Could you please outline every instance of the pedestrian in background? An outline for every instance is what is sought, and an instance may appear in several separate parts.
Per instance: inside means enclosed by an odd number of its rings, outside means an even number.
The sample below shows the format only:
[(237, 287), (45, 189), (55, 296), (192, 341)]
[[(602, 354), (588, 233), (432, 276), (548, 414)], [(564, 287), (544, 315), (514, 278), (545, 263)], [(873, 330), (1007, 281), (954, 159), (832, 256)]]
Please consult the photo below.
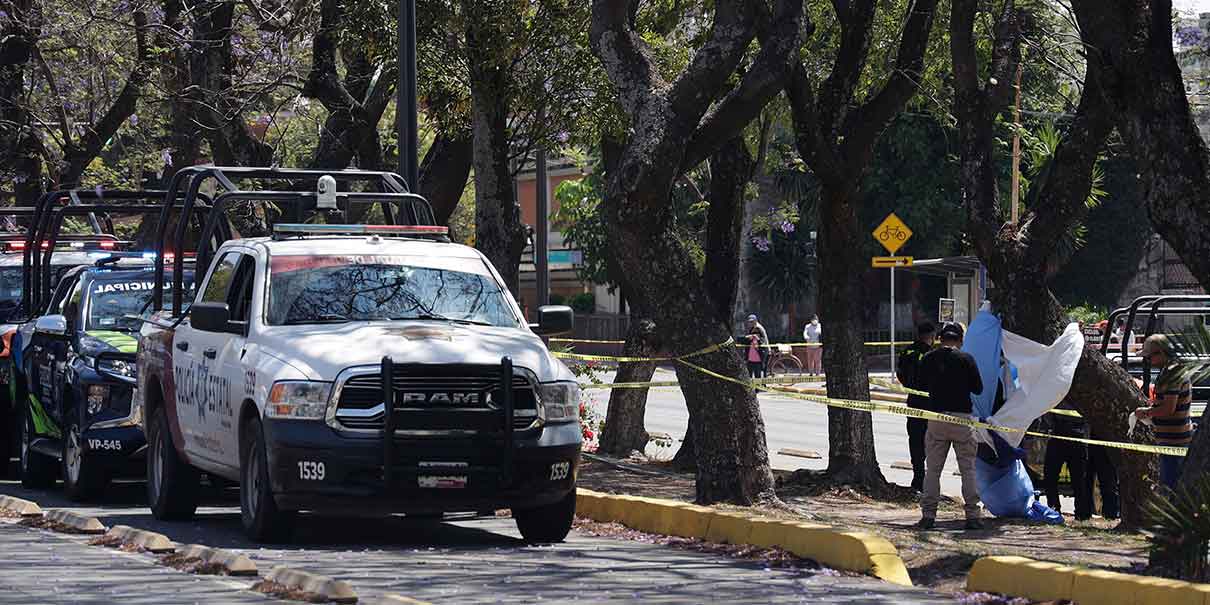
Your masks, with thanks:
[[(1048, 507), (1062, 513), (1058, 487), (1058, 482), (1063, 466), (1066, 464), (1075, 501), (1074, 512), (1076, 520), (1086, 520), (1091, 517), (1092, 501), (1086, 476), (1088, 452), (1085, 444), (1061, 439), (1048, 439), (1046, 445), (1046, 451), (1044, 460), (1043, 481)], [(1046, 415), (1051, 427), (1050, 434), (1058, 436), (1087, 439), (1089, 436), (1087, 424), (1082, 417), (1054, 413)], [(1060, 410), (1072, 410), (1071, 405), (1064, 400), (1056, 407)]]
[[(921, 529), (932, 529), (935, 525), (936, 512), (940, 499), (940, 480), (950, 448), (955, 451), (960, 471), (966, 519), (965, 528), (971, 530), (982, 529), (979, 494), (975, 474), (976, 442), (972, 427), (929, 419), (926, 437), (926, 473), (921, 501), (922, 517), (916, 526)], [(982, 394), (983, 386), (977, 365), (973, 356), (960, 350), (965, 332), (958, 324), (948, 323), (939, 330), (941, 346), (924, 357), (920, 370), (920, 381), (929, 393), (930, 407), (933, 411), (965, 418), (971, 418), (972, 408), (971, 394)]]
[[(936, 330), (932, 323), (926, 322), (917, 325), (916, 340), (899, 355), (896, 370), (896, 377), (903, 386), (912, 389), (921, 390), (925, 389), (920, 376), (924, 357), (933, 349)], [(928, 426), (927, 419), (908, 417), (906, 423), (913, 476), (911, 487), (915, 492), (922, 492), (924, 483), (926, 451), (925, 439)], [(929, 401), (927, 397), (910, 393), (906, 401), (909, 408), (927, 410)]]
[(809, 375), (822, 375), (822, 340), (821, 342), (822, 329), (818, 315), (814, 315), (811, 320), (804, 327), (803, 334), (804, 342), (808, 344), (806, 351), (806, 369)]
[[(1141, 352), (1143, 359), (1153, 367), (1162, 369), (1155, 382), (1155, 403), (1151, 406), (1138, 408), (1134, 413), (1138, 419), (1150, 418), (1153, 422), (1155, 440), (1158, 445), (1187, 448), (1192, 440), (1193, 428), (1190, 413), (1192, 397), (1192, 387), (1190, 379), (1179, 371), (1176, 355), (1169, 339), (1163, 334), (1154, 334), (1146, 338)], [(1184, 457), (1160, 454), (1160, 470), (1162, 483), (1173, 491), (1181, 475)]]
[(756, 315), (752, 314), (748, 316), (746, 324), (748, 332), (745, 336), (747, 345), (746, 360), (751, 378), (762, 378), (765, 374), (765, 365), (767, 358), (769, 341), (765, 328), (760, 324)]

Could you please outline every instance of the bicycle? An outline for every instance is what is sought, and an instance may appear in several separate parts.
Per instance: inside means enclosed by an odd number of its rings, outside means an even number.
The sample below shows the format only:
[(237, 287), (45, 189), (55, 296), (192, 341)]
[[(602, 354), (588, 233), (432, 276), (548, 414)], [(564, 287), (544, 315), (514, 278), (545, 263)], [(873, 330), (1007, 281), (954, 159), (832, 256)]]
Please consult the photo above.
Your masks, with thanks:
[(893, 228), (887, 225), (883, 231), (879, 233), (879, 240), (884, 242), (890, 240), (892, 236), (899, 241), (905, 241), (908, 235), (897, 227)]
[(784, 375), (804, 375), (804, 369), (801, 361), (794, 355), (792, 346), (783, 344), (771, 345), (768, 366), (769, 376)]

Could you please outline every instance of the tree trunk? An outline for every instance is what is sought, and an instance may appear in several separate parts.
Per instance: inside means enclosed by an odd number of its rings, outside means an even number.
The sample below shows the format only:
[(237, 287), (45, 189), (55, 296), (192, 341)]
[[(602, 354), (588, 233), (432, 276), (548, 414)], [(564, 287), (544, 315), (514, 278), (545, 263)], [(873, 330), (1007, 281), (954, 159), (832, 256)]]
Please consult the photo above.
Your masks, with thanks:
[(719, 320), (726, 324), (732, 321), (737, 294), (739, 275), (740, 240), (743, 230), (745, 191), (753, 170), (754, 161), (742, 137), (737, 137), (728, 141), (710, 159), (711, 176), (709, 194), (704, 277)]
[(467, 184), (473, 159), (473, 138), (469, 130), (451, 133), (439, 132), (426, 154), (421, 165), (419, 182), (416, 192), (425, 197), (432, 207), (438, 224), (447, 224), (455, 211)]
[(9, 8), (11, 14), (2, 33), (4, 38), (0, 45), (0, 167), (6, 179), (12, 182), (17, 205), (30, 205), (42, 191), (43, 162), (40, 136), (26, 104), (27, 82), (26, 76), (36, 43), (41, 31), (42, 17), (40, 4), (32, 0), (16, 0)]
[[(510, 140), (508, 134), (509, 101), (508, 94), (508, 71), (496, 45), (496, 11), (485, 11), (469, 0), (464, 0), (464, 12), (467, 16), (467, 60), (470, 66), (470, 84), (472, 101), (473, 161), (476, 190), (476, 247), (491, 261), (515, 296), (519, 294), (520, 257), (526, 245), (528, 230), (522, 221), (521, 210), (515, 198), (513, 180), (509, 162)], [(494, 61), (486, 57), (498, 57)]]
[[(818, 288), (817, 312), (824, 327), (822, 334), (822, 363), (825, 371), (828, 397), (869, 401), (869, 380), (863, 345), (861, 312), (864, 307), (863, 285), (858, 277), (867, 270), (865, 258), (853, 251), (854, 244), (862, 235), (852, 201), (859, 193), (825, 184), (821, 193), (820, 224), (826, 227), (819, 231), (817, 243), (820, 282), (829, 286)], [(860, 485), (868, 489), (880, 489), (887, 484), (878, 464), (874, 445), (871, 413), (828, 407), (829, 454), (827, 472), (836, 483)]]
[(696, 455), (694, 443), (694, 423), (692, 413), (690, 413), (681, 445), (674, 456), (671, 464), (674, 469), (686, 472), (696, 472), (697, 468)]
[(188, 28), (182, 19), (184, 8), (184, 0), (164, 0), (163, 5), (164, 15), (163, 28), (174, 33), (158, 36), (159, 46), (170, 50), (163, 54), (162, 68), (164, 87), (168, 97), (167, 108), (171, 117), (169, 130), (165, 139), (165, 152), (160, 177), (161, 186), (165, 186), (178, 169), (197, 164), (201, 156), (201, 146), (203, 139), (194, 114), (200, 110), (197, 105), (199, 91), (193, 87), (190, 53), (183, 41), (188, 39)]
[[(601, 452), (623, 458), (629, 456), (632, 451), (644, 452), (650, 436), (645, 429), (645, 412), (648, 388), (622, 388), (611, 390), (604, 428), (601, 435), (599, 448)], [(640, 319), (637, 314), (633, 314), (622, 355), (628, 357), (652, 357), (660, 350), (656, 344), (655, 323), (647, 319)], [(613, 382), (646, 382), (652, 380), (656, 367), (656, 362), (621, 362)]]
[(204, 131), (210, 144), (214, 163), (218, 165), (249, 166), (268, 166), (272, 164), (273, 149), (254, 135), (242, 111), (242, 100), (234, 97), (232, 92), (233, 78), (236, 68), (232, 53), (232, 37), (236, 3), (231, 0), (210, 0), (195, 9), (195, 43), (201, 50), (194, 55), (193, 76), (200, 79), (201, 92), (207, 104), (193, 116), (206, 126)]

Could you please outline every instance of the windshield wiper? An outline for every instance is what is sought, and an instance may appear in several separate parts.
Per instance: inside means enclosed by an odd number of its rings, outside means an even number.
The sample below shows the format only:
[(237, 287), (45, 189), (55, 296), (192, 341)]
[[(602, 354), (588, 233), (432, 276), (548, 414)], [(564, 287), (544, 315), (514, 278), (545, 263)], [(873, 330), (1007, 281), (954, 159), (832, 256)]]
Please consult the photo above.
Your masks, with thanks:
[(461, 318), (453, 318), (431, 313), (423, 313), (418, 315), (408, 316), (392, 317), (389, 319), (393, 321), (412, 320), (442, 321), (453, 323), (475, 325), (489, 326), (494, 325), (488, 322), (477, 320)]
[(283, 325), (315, 324), (322, 323), (345, 323), (353, 320), (343, 315), (332, 313), (325, 313), (315, 317), (299, 318), (290, 320), (283, 322)]

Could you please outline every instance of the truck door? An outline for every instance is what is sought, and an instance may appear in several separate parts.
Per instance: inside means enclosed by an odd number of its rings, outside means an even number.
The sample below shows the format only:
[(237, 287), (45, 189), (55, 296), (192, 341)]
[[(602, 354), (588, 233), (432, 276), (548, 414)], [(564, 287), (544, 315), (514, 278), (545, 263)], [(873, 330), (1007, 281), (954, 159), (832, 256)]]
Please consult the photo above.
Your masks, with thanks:
[(81, 295), (77, 273), (71, 280), (65, 280), (59, 284), (46, 310), (46, 315), (64, 315), (68, 323), (66, 336), (51, 336), (34, 331), (31, 337), (31, 345), (28, 351), (27, 374), (29, 378), (28, 391), (31, 396), (30, 406), (39, 434), (58, 436), (54, 427), (63, 428), (62, 392), (70, 380), (65, 374), (68, 349), (73, 333), (79, 327), (76, 323)]
[[(212, 471), (225, 458), (221, 435), (222, 424), (218, 417), (222, 411), (217, 403), (220, 397), (213, 392), (222, 386), (222, 373), (218, 353), (225, 344), (227, 334), (207, 332), (193, 328), (190, 321), (186, 319), (176, 328), (173, 338), (173, 354), (177, 413), (184, 439), (185, 452), (200, 466)], [(217, 261), (196, 298), (197, 302), (227, 302), (242, 255), (239, 251), (228, 251)]]

